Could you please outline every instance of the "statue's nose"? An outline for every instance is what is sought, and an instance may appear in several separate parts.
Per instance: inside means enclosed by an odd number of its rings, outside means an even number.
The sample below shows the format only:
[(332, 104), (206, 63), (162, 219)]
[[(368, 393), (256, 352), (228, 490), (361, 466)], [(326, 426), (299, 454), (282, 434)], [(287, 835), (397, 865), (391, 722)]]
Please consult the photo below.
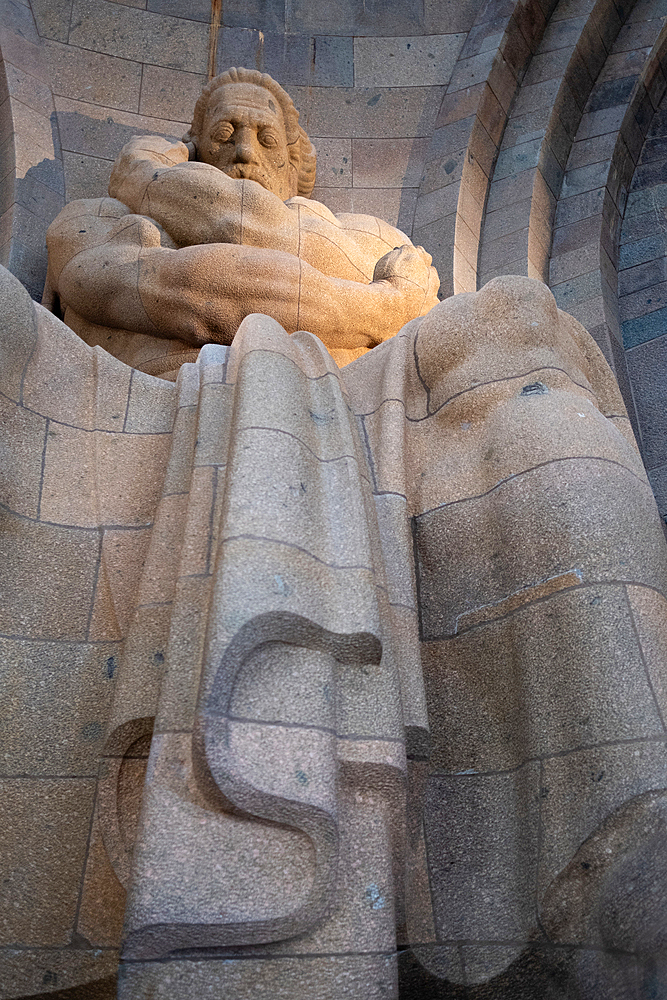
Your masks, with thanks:
[(256, 161), (256, 153), (255, 148), (256, 140), (251, 131), (247, 129), (242, 129), (238, 135), (236, 145), (236, 156), (237, 162), (251, 163)]

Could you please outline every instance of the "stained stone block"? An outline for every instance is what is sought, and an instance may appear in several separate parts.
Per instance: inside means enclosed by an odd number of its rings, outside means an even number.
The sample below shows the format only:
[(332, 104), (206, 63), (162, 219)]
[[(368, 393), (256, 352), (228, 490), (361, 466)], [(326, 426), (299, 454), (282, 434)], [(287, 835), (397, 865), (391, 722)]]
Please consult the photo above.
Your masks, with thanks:
[(458, 184), (461, 179), (464, 164), (467, 157), (467, 152), (464, 148), (448, 156), (432, 159), (424, 167), (423, 182), (420, 186), (420, 194), (427, 194), (453, 184)]
[[(526, 607), (507, 618), (443, 643), (426, 644), (422, 652), (432, 732), (432, 758), (434, 766), (448, 770), (497, 770), (515, 767), (527, 759), (609, 741), (661, 737), (663, 727), (646, 674), (622, 587), (611, 586), (571, 590)], [(585, 711), (576, 711), (576, 705), (586, 706)]]
[(314, 138), (313, 140), (318, 156), (316, 185), (320, 187), (349, 187), (352, 183), (352, 145), (350, 139), (342, 139)]
[(17, 201), (12, 207), (12, 229), (13, 239), (20, 242), (28, 252), (33, 251), (38, 258), (42, 257), (46, 232), (50, 223), (50, 213), (42, 214), (35, 214)]
[(172, 384), (134, 369), (132, 376), (129, 399), (122, 430), (129, 434), (167, 434), (172, 431), (175, 412), (175, 388)]
[(50, 72), (56, 83), (55, 88), (59, 95), (104, 106), (138, 112), (142, 76), (140, 63), (77, 48), (54, 40), (45, 43), (45, 52)]
[(667, 787), (667, 750), (665, 736), (656, 739), (631, 741), (586, 749), (544, 761), (540, 792), (542, 833), (540, 856), (539, 892), (540, 899), (554, 878), (564, 869), (582, 843), (590, 837), (611, 812), (643, 792)]
[(327, 206), (334, 214), (353, 212), (366, 215), (378, 215), (407, 234), (411, 232), (417, 199), (417, 188), (381, 188), (377, 187), (365, 189), (356, 186), (351, 188), (315, 188), (313, 194)]
[(1, 780), (3, 807), (12, 818), (12, 824), (4, 824), (1, 832), (3, 861), (1, 939), (4, 946), (19, 942), (28, 946), (60, 946), (68, 944), (72, 933), (84, 862), (95, 786), (94, 779), (85, 778), (16, 778)]
[(167, 15), (201, 21), (208, 23), (211, 17), (210, 5), (204, 0), (192, 0), (185, 6), (177, 0), (147, 0), (147, 10)]
[[(590, 325), (589, 329), (593, 331), (604, 322), (604, 303), (602, 297), (603, 279), (598, 268), (596, 266), (593, 270), (553, 286), (553, 293), (560, 308), (579, 318), (580, 322), (594, 321), (594, 325)], [(582, 314), (586, 316), (586, 320), (581, 319)]]
[(664, 521), (667, 516), (667, 489), (666, 474), (667, 470), (664, 465), (659, 467), (649, 472), (649, 480), (651, 484), (658, 507), (659, 512)]
[(282, 721), (292, 726), (331, 727), (335, 701), (334, 665), (329, 655), (315, 650), (308, 650), (302, 647), (288, 647), (285, 651), (284, 644), (266, 643), (245, 666), (235, 684), (231, 698), (230, 710), (233, 715), (246, 720)]
[[(113, 737), (115, 728), (121, 727), (129, 720), (140, 720), (151, 719), (155, 716), (157, 700), (161, 682), (165, 674), (166, 655), (169, 633), (171, 603), (143, 606), (138, 602), (124, 647), (122, 666), (116, 679), (116, 694), (108, 735), (111, 741), (108, 745), (113, 750), (116, 745)], [(139, 735), (143, 735), (147, 728), (142, 720)]]
[(463, 3), (450, 0), (425, 0), (424, 11), (426, 34), (449, 31), (462, 32), (467, 32), (474, 23), (475, 16), (478, 12), (476, 5), (469, 0)]
[(32, 176), (26, 176), (17, 183), (15, 189), (16, 202), (22, 206), (37, 218), (52, 221), (62, 207), (63, 200), (61, 194)]
[(429, 141), (424, 139), (408, 140), (366, 139), (354, 139), (352, 145), (352, 153), (354, 161), (354, 185), (363, 188), (384, 187), (418, 187), (422, 178), (422, 174)]
[(228, 457), (226, 435), (232, 416), (232, 393), (227, 385), (220, 384), (211, 384), (202, 387), (197, 418), (197, 437), (194, 461), (194, 466), (225, 466)]
[[(137, 848), (134, 856), (135, 876), (127, 928), (129, 956), (140, 959), (144, 941), (133, 933), (158, 922), (164, 926), (166, 951), (178, 932), (181, 947), (197, 946), (197, 924), (236, 924), (259, 919), (275, 919), (296, 909), (306, 899), (314, 876), (314, 853), (307, 835), (286, 827), (270, 827), (214, 810), (192, 783), (186, 785), (192, 741), (190, 735), (168, 734), (154, 738)], [(152, 934), (147, 941), (153, 953), (161, 947), (159, 938)], [(150, 877), (159, 861), (159, 878)], [(167, 841), (172, 847), (167, 856), (162, 846)], [(291, 773), (292, 781), (299, 787), (297, 778)]]
[(628, 586), (627, 590), (634, 623), (637, 630), (651, 686), (659, 710), (664, 721), (667, 714), (667, 670), (663, 658), (664, 643), (666, 639), (667, 619), (665, 615), (665, 598), (660, 594), (647, 588)]
[(284, 0), (227, 0), (225, 7), (224, 22), (226, 26), (250, 28), (265, 31), (291, 31), (295, 30), (290, 24), (286, 24), (286, 12)]
[(35, 519), (38, 515), (42, 469), (42, 456), (44, 447), (46, 430), (46, 420), (21, 406), (15, 404), (4, 396), (0, 396), (0, 424), (5, 428), (9, 445), (5, 453), (8, 466), (0, 484), (0, 502), (16, 513)]
[(388, 596), (390, 603), (403, 606), (408, 609), (416, 608), (414, 572), (410, 555), (412, 542), (409, 524), (409, 515), (405, 498), (394, 494), (375, 495), (375, 502), (379, 525), (384, 561), (387, 571)]
[(204, 75), (166, 68), (161, 66), (144, 65), (141, 88), (141, 104), (137, 109), (142, 114), (175, 121), (187, 121), (191, 116), (197, 99), (205, 82)]
[(405, 88), (316, 88), (290, 87), (291, 95), (310, 133), (333, 137), (372, 138), (400, 138), (430, 135), (438, 111), (441, 94), (437, 87), (417, 87)]
[(313, 46), (311, 62), (311, 85), (323, 87), (335, 86), (348, 87), (354, 85), (354, 60), (353, 39), (349, 37), (339, 37), (335, 35), (318, 35), (313, 38)]
[(220, 73), (232, 65), (256, 66), (263, 72), (268, 72), (284, 85), (327, 87), (351, 87), (354, 81), (353, 39), (332, 34), (286, 34), (258, 29), (256, 24), (251, 28), (222, 26), (219, 38), (217, 60)]
[(16, 163), (15, 148), (15, 143), (13, 135), (9, 134), (5, 140), (0, 144), (0, 178), (4, 179), (14, 168)]
[[(103, 432), (88, 432), (53, 423), (49, 427), (44, 466), (44, 480), (40, 507), (42, 519), (57, 523), (93, 527), (100, 523), (111, 526), (141, 526), (152, 522), (169, 449), (169, 435), (118, 434)], [(73, 449), (90, 456), (86, 467), (73, 468), (68, 458)], [(139, 493), (132, 481), (131, 470), (143, 465), (145, 470)]]
[(115, 1000), (118, 953), (114, 950), (62, 948), (8, 948), (0, 948), (0, 988), (7, 997), (46, 997), (58, 990), (72, 990), (71, 996), (76, 1000), (80, 997), (86, 1000)]
[(284, 86), (291, 85), (308, 86), (311, 76), (312, 40), (307, 34), (281, 34), (265, 32), (262, 39), (258, 38), (258, 54), (261, 61), (263, 71), (282, 81)]
[[(2, 639), (0, 643), (0, 672), (4, 694), (6, 719), (0, 743), (0, 766), (4, 774), (95, 776), (113, 691), (113, 679), (117, 663), (118, 648), (116, 644), (96, 644), (46, 643)], [(49, 728), (42, 727), (39, 720), (49, 716)]]
[[(74, 426), (91, 427), (91, 402), (92, 386), (81, 376), (93, 374), (93, 364), (90, 349), (71, 331), (62, 324), (58, 324), (53, 316), (40, 306), (35, 305), (35, 324), (39, 332), (39, 338), (26, 366), (23, 384), (23, 404), (46, 417)], [(59, 366), (65, 358), (72, 364), (66, 375)]]
[(55, 101), (63, 147), (72, 152), (114, 160), (117, 151), (135, 135), (159, 133), (175, 141), (180, 139), (187, 129), (188, 123), (145, 116), (56, 96)]
[[(642, 316), (622, 322), (623, 346), (628, 350), (655, 339), (664, 335), (667, 323), (667, 308), (661, 308)], [(651, 259), (659, 255), (651, 253)]]
[(175, 18), (165, 14), (139, 10), (116, 4), (111, 5), (97, 0), (74, 0), (69, 36), (69, 44), (141, 62), (147, 62), (197, 73), (206, 72), (207, 33), (208, 27), (205, 23)]
[(384, 38), (356, 37), (354, 44), (355, 87), (408, 87), (416, 85), (444, 85), (448, 83), (465, 38), (465, 33), (453, 34)]
[(409, 35), (424, 32), (420, 7), (402, 4), (397, 0), (353, 0), (336, 0), (326, 7), (314, 6), (305, 0), (295, 0), (289, 11), (286, 27), (290, 31), (307, 34), (372, 35)]
[[(638, 492), (636, 476), (610, 463), (581, 459), (545, 466), (517, 477), (481, 497), (420, 515), (416, 523), (416, 542), (419, 553), (418, 583), (422, 602), (422, 627), (427, 640), (457, 633), (459, 616), (488, 605), (498, 605), (523, 589), (571, 572), (584, 583), (622, 580), (643, 581), (660, 589), (663, 569), (646, 579), (646, 569), (652, 562), (661, 530), (647, 485)], [(500, 507), (512, 496), (513, 528), (523, 540), (508, 563), (502, 558), (486, 529), (489, 521), (501, 524)], [(646, 530), (638, 537), (634, 515), (631, 527), (620, 514), (618, 498), (625, 494), (628, 498), (628, 510), (636, 511), (638, 502), (646, 504)], [(547, 519), (541, 529), (535, 499), (537, 489), (542, 497), (539, 508)], [(427, 523), (430, 529), (428, 555), (421, 542)], [(474, 529), (478, 510), (484, 521), (485, 531)], [(619, 512), (612, 523), (604, 513), (614, 509)], [(450, 597), (444, 606), (439, 594), (448, 592)], [(507, 551), (508, 535), (504, 535), (503, 551)], [(586, 515), (580, 506), (586, 503)]]
[(667, 337), (662, 336), (642, 344), (627, 352), (628, 372), (633, 385), (638, 416), (643, 436), (644, 461), (649, 469), (663, 464), (667, 459), (667, 448), (663, 431), (665, 423), (664, 382), (660, 375), (663, 358), (667, 357)]
[(100, 190), (107, 191), (110, 174), (113, 164), (111, 160), (73, 152), (63, 151), (63, 167), (67, 197), (68, 202), (78, 199), (95, 197)]
[(229, 26), (234, 23), (232, 15), (225, 11), (225, 23), (220, 26), (216, 59), (216, 68), (218, 73), (224, 72), (230, 66), (256, 66), (262, 63), (262, 41), (260, 37), (260, 29), (255, 26), (234, 26)]
[(632, 75), (603, 83), (595, 87), (587, 104), (587, 109), (590, 114), (604, 109), (627, 104), (636, 79)]
[[(53, 110), (53, 102), (50, 88), (46, 83), (20, 68), (10, 64), (6, 68), (7, 79), (6, 83), (9, 94), (23, 105), (44, 117), (49, 118)], [(21, 113), (22, 109), (12, 102), (14, 112), (17, 118), (16, 124), (20, 125)]]
[(0, 344), (2, 344), (3, 358), (7, 360), (0, 370), (0, 387), (3, 393), (11, 399), (18, 400), (22, 385), (25, 368), (33, 351), (37, 335), (37, 322), (30, 297), (23, 287), (4, 270), (0, 276), (6, 309), (0, 329)]
[(41, 38), (52, 38), (63, 42), (67, 42), (70, 24), (72, 5), (72, 0), (36, 0), (33, 9), (37, 30)]
[(364, 956), (348, 955), (343, 957), (329, 956), (325, 958), (227, 959), (224, 963), (189, 961), (162, 964), (150, 963), (128, 963), (122, 968), (118, 995), (121, 1000), (130, 1000), (142, 992), (151, 993), (156, 1000), (171, 1000), (174, 989), (181, 1000), (213, 1000), (219, 996), (220, 990), (232, 990), (236, 1000), (290, 1000), (300, 992), (305, 996), (315, 991), (319, 1000), (354, 1000), (361, 995), (366, 1000), (382, 1000), (396, 995), (397, 975), (395, 955)]
[(139, 581), (150, 540), (150, 527), (136, 530), (108, 529), (103, 532), (101, 557), (90, 624), (90, 637), (91, 641), (119, 640), (125, 637), (132, 617), (137, 597)]
[(43, 291), (47, 269), (47, 262), (46, 255), (38, 254), (33, 250), (23, 245), (18, 239), (14, 238), (9, 247), (7, 262), (7, 267), (21, 275), (26, 289), (35, 301), (40, 299)]
[(341, 738), (390, 739), (401, 742), (403, 719), (400, 713), (400, 706), (392, 689), (396, 679), (386, 662), (378, 665), (338, 664), (336, 689), (337, 693), (336, 715), (338, 732)]
[[(122, 430), (128, 407), (129, 394), (132, 381), (132, 370), (102, 350), (96, 348), (94, 352), (97, 376), (95, 416), (94, 423), (95, 428), (102, 431), (117, 431)], [(170, 394), (166, 393), (168, 399)]]
[(154, 730), (159, 733), (173, 730), (189, 731), (195, 726), (196, 706), (204, 647), (204, 613), (202, 609), (208, 606), (211, 588), (210, 577), (183, 578), (178, 582), (177, 599), (171, 616), (172, 630), (167, 653), (169, 667), (160, 691), (160, 698)]
[[(76, 932), (97, 948), (119, 948), (121, 943), (122, 929), (126, 903), (126, 891), (120, 883), (112, 866), (103, 842), (98, 812), (96, 812), (92, 826), (76, 928)], [(144, 762), (135, 761), (130, 763), (138, 764)], [(116, 965), (111, 968), (116, 972)]]
[(459, 186), (455, 184), (449, 184), (439, 189), (422, 195), (418, 199), (414, 219), (414, 225), (416, 229), (423, 228), (433, 222), (438, 222), (443, 218), (455, 213), (457, 208), (459, 197)]
[[(334, 596), (347, 590), (347, 600), (359, 602), (349, 615), (347, 632), (363, 631), (365, 621), (372, 620), (373, 612), (368, 595), (370, 586), (375, 586), (372, 570), (365, 568), (336, 569), (320, 564), (308, 554), (297, 549), (288, 550), (289, 564), (285, 560), (286, 546), (270, 539), (263, 541), (260, 547), (245, 539), (231, 539), (224, 542), (226, 559), (237, 560), (246, 568), (246, 578), (219, 588), (219, 598), (226, 610), (225, 617), (218, 625), (215, 632), (223, 636), (228, 629), (231, 636), (246, 620), (248, 607), (253, 603), (259, 615), (268, 609), (283, 610), (291, 609), (305, 618), (318, 622), (323, 609), (316, 593), (327, 592)], [(326, 611), (333, 615), (340, 613), (337, 600)]]
[[(339, 790), (339, 853), (338, 884), (346, 887), (340, 894), (340, 901), (323, 922), (299, 937), (299, 954), (327, 956), (327, 962), (346, 955), (355, 960), (364, 955), (388, 955), (395, 949), (396, 893), (391, 865), (392, 839), (398, 831), (392, 827), (395, 822), (401, 825), (402, 819), (392, 811), (387, 789), (371, 779), (365, 780), (357, 771), (356, 780), (342, 780)], [(268, 956), (291, 956), (294, 952), (294, 940), (276, 941), (261, 950)], [(243, 950), (250, 957), (259, 953), (260, 949), (251, 947)]]
[[(436, 929), (440, 940), (464, 939), (468, 942), (476, 940), (504, 944), (510, 941), (527, 942), (534, 926), (534, 889), (537, 870), (538, 819), (534, 804), (538, 793), (540, 766), (536, 761), (508, 774), (480, 775), (432, 775), (428, 782), (425, 805), (425, 828)], [(492, 968), (489, 960), (483, 979), (502, 971), (525, 945), (517, 943), (497, 956)]]
[(41, 638), (83, 640), (86, 636), (99, 554), (99, 538), (97, 532), (30, 522), (5, 512), (0, 512), (3, 529), (0, 539), (0, 563), (4, 568), (0, 606), (0, 632), (10, 636), (36, 636)]
[(218, 469), (205, 466), (193, 469), (188, 510), (183, 541), (179, 571), (181, 577), (204, 575), (210, 573), (210, 564), (212, 556), (213, 542), (211, 523), (214, 518), (216, 497), (218, 486)]

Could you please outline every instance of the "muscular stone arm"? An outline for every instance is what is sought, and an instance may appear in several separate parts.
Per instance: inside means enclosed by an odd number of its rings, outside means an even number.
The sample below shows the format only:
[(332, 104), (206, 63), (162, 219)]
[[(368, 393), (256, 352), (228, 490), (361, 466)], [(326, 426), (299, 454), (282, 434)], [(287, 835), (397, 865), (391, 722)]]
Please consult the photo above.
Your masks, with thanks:
[(136, 213), (149, 216), (160, 224), (181, 247), (210, 243), (228, 243), (279, 250), (299, 257), (328, 276), (370, 283), (377, 260), (398, 245), (413, 245), (403, 233), (373, 218), (364, 216), (334, 216), (324, 205), (301, 198), (294, 198), (285, 203), (254, 181), (234, 179), (208, 164), (187, 161), (188, 149), (183, 143), (172, 144), (158, 137), (147, 136), (134, 139), (124, 147), (115, 165), (110, 182), (110, 193)]
[(289, 331), (307, 328), (333, 349), (369, 348), (396, 333), (409, 319), (430, 307), (429, 290), (413, 279), (415, 271), (422, 275), (424, 266), (415, 249), (407, 246), (392, 252), (376, 267), (376, 280), (368, 284), (327, 276), (292, 254), (283, 251), (217, 243), (173, 249), (163, 231), (149, 219), (130, 213), (117, 201), (108, 198), (106, 214), (94, 209), (98, 202), (70, 204), (49, 228), (50, 279), (62, 302), (92, 323), (181, 340), (197, 346), (207, 342), (230, 343), (242, 319), (253, 312), (269, 313)]

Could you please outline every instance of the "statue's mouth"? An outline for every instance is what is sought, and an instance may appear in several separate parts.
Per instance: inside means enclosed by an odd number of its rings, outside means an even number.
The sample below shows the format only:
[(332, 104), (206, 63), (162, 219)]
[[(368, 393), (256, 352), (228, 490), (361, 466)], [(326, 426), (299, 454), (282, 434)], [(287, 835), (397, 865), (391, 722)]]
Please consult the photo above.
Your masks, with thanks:
[(264, 187), (268, 187), (268, 179), (265, 171), (251, 164), (240, 164), (236, 163), (225, 168), (224, 172), (229, 176), (236, 179), (248, 179), (253, 180), (259, 183)]

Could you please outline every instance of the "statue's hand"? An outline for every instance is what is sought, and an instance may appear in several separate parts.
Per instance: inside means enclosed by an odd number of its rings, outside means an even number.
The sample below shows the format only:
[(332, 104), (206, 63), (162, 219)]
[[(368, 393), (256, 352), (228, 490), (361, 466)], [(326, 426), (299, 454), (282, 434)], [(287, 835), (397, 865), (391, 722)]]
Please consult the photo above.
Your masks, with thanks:
[(175, 143), (158, 136), (136, 136), (124, 145), (114, 164), (109, 183), (109, 195), (121, 201), (133, 212), (139, 213), (147, 184), (152, 180), (154, 167), (171, 167), (189, 160), (189, 148), (181, 141)]
[(373, 276), (373, 282), (385, 281), (402, 293), (405, 299), (409, 319), (423, 315), (438, 303), (437, 293), (439, 286), (439, 278), (436, 270), (432, 266), (432, 258), (421, 246), (405, 245), (393, 250), (383, 256), (376, 264)]

